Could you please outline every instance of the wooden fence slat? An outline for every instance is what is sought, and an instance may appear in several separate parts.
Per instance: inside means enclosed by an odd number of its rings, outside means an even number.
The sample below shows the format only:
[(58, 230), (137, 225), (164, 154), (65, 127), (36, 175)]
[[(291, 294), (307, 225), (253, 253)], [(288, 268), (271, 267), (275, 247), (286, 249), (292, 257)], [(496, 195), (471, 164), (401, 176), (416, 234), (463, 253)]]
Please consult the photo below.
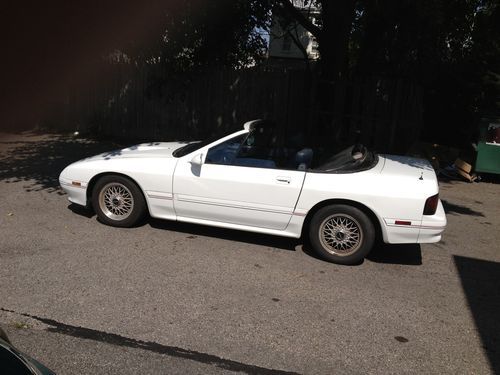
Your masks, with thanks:
[(90, 82), (84, 88), (70, 86), (63, 110), (64, 128), (71, 128), (67, 123), (78, 123), (82, 131), (93, 129), (101, 135), (140, 138), (155, 140), (182, 139), (200, 139), (219, 129), (225, 131), (232, 129), (253, 118), (266, 118), (275, 120), (282, 128), (282, 133), (288, 135), (302, 132), (311, 142), (329, 145), (333, 143), (351, 142), (359, 138), (364, 143), (384, 151), (403, 148), (413, 143), (418, 136), (422, 125), (422, 91), (418, 86), (401, 80), (372, 77), (360, 82), (338, 82), (334, 84), (322, 82), (314, 72), (290, 70), (286, 71), (253, 69), (236, 71), (222, 70), (187, 77), (173, 76), (163, 66), (147, 65), (140, 67), (123, 64), (116, 64), (103, 67), (99, 86)]

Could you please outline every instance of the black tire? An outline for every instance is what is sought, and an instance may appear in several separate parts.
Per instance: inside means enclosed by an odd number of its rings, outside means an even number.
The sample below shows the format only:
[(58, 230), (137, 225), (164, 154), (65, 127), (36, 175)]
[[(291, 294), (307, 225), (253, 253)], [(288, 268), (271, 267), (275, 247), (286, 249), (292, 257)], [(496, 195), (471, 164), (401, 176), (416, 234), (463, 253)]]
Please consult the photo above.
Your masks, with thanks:
[(342, 204), (326, 206), (318, 210), (313, 216), (309, 226), (309, 238), (313, 249), (321, 258), (334, 263), (349, 265), (354, 264), (359, 264), (368, 254), (373, 246), (375, 238), (375, 229), (373, 224), (369, 217), (361, 210), (355, 207)]
[(100, 178), (95, 185), (92, 192), (92, 205), (100, 221), (105, 224), (117, 227), (131, 227), (137, 224), (144, 216), (146, 212), (146, 205), (144, 197), (139, 187), (132, 181), (125, 177), (117, 175), (108, 175)]

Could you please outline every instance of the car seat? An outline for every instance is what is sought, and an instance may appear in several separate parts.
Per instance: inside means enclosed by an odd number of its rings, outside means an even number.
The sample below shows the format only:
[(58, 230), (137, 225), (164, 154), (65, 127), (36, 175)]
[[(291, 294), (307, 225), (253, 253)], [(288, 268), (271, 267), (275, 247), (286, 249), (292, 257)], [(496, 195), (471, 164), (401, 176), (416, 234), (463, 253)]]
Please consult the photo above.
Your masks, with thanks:
[(309, 168), (311, 164), (313, 156), (313, 150), (310, 148), (304, 148), (296, 153), (295, 157), (295, 161), (297, 168), (295, 169), (303, 171)]

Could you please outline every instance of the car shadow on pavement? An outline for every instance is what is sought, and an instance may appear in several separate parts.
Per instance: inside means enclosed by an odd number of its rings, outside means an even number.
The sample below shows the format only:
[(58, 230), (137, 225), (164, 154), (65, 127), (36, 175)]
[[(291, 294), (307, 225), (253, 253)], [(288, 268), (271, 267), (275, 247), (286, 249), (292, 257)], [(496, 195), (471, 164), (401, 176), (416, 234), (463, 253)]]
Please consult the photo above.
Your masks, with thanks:
[[(156, 219), (149, 217), (137, 225), (139, 226), (150, 225), (153, 229), (165, 230), (183, 233), (195, 236), (203, 236), (269, 247), (275, 248), (283, 250), (294, 251), (298, 245), (302, 245), (301, 250), (308, 256), (324, 261), (322, 258), (317, 255), (311, 247), (307, 238), (299, 239), (242, 231), (195, 224), (172, 221), (168, 220)], [(368, 260), (378, 263), (409, 265), (422, 265), (421, 249), (419, 244), (406, 244), (392, 245), (383, 243), (375, 244), (373, 249), (367, 257)], [(91, 218), (95, 216), (93, 210), (75, 204), (71, 204), (67, 207), (76, 214), (80, 215), (87, 218)], [(355, 265), (359, 265), (364, 262), (362, 261)]]
[(94, 211), (90, 209), (77, 204), (71, 203), (68, 205), (68, 209), (72, 211), (74, 213), (78, 215), (83, 216), (87, 218), (91, 218), (95, 216), (95, 215)]
[(478, 211), (473, 210), (465, 206), (454, 204), (449, 202), (445, 200), (441, 200), (446, 214), (457, 215), (464, 215), (477, 216), (484, 217), (484, 214)]
[(473, 317), (482, 342), (482, 347), (490, 363), (492, 373), (496, 374), (500, 374), (500, 263), (455, 255), (453, 257), (469, 307)]
[[(419, 244), (405, 244), (393, 245), (382, 243), (376, 243), (371, 251), (366, 258), (367, 260), (378, 263), (408, 265), (422, 265), (422, 261), (421, 248)], [(312, 248), (308, 239), (304, 239), (302, 240), (296, 240), (302, 243), (302, 251), (309, 256), (320, 260), (324, 261)], [(365, 260), (362, 260), (358, 263), (350, 265), (352, 266), (358, 266), (363, 264)]]
[[(138, 222), (137, 227), (148, 225), (155, 229), (184, 233), (194, 236), (203, 236), (233, 241), (258, 245), (291, 251), (295, 251), (296, 246), (303, 242), (298, 239), (242, 231), (195, 224), (179, 222), (175, 221), (158, 219), (148, 217)], [(67, 208), (76, 214), (88, 218), (96, 216), (95, 212), (91, 209), (72, 203)], [(96, 218), (97, 222), (100, 219)]]
[(258, 245), (291, 251), (295, 251), (295, 247), (302, 242), (298, 239), (290, 238), (242, 231), (194, 224), (173, 221), (150, 218), (147, 222), (152, 228), (178, 232), (184, 233), (197, 236), (203, 236), (221, 239)]
[(422, 259), (421, 248), (419, 244), (390, 244), (380, 243), (375, 245), (373, 249), (366, 258), (373, 262), (380, 263), (410, 265), (417, 266), (422, 264)]

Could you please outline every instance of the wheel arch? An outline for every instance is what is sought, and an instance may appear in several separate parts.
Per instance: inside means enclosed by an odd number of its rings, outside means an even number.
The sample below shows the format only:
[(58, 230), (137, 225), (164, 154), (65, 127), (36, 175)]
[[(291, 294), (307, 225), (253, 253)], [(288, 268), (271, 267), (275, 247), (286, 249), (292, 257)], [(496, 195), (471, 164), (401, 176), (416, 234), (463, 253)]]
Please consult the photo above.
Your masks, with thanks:
[(128, 175), (122, 173), (116, 172), (111, 172), (102, 172), (92, 177), (88, 183), (86, 193), (86, 199), (88, 207), (92, 207), (92, 194), (95, 186), (98, 180), (103, 177), (108, 176), (119, 176), (125, 178), (129, 180), (137, 186), (143, 196), (144, 200), (146, 203), (147, 212), (150, 213), (149, 207), (149, 203), (143, 189), (139, 183), (133, 178)]
[(311, 221), (313, 217), (321, 208), (332, 205), (336, 205), (340, 204), (347, 205), (360, 209), (364, 213), (365, 213), (373, 224), (375, 229), (376, 235), (376, 239), (383, 239), (384, 236), (383, 231), (383, 224), (382, 219), (377, 216), (374, 211), (367, 206), (359, 202), (347, 199), (329, 199), (317, 203), (309, 210), (303, 224), (301, 234), (303, 238), (306, 234), (307, 236), (309, 226)]

